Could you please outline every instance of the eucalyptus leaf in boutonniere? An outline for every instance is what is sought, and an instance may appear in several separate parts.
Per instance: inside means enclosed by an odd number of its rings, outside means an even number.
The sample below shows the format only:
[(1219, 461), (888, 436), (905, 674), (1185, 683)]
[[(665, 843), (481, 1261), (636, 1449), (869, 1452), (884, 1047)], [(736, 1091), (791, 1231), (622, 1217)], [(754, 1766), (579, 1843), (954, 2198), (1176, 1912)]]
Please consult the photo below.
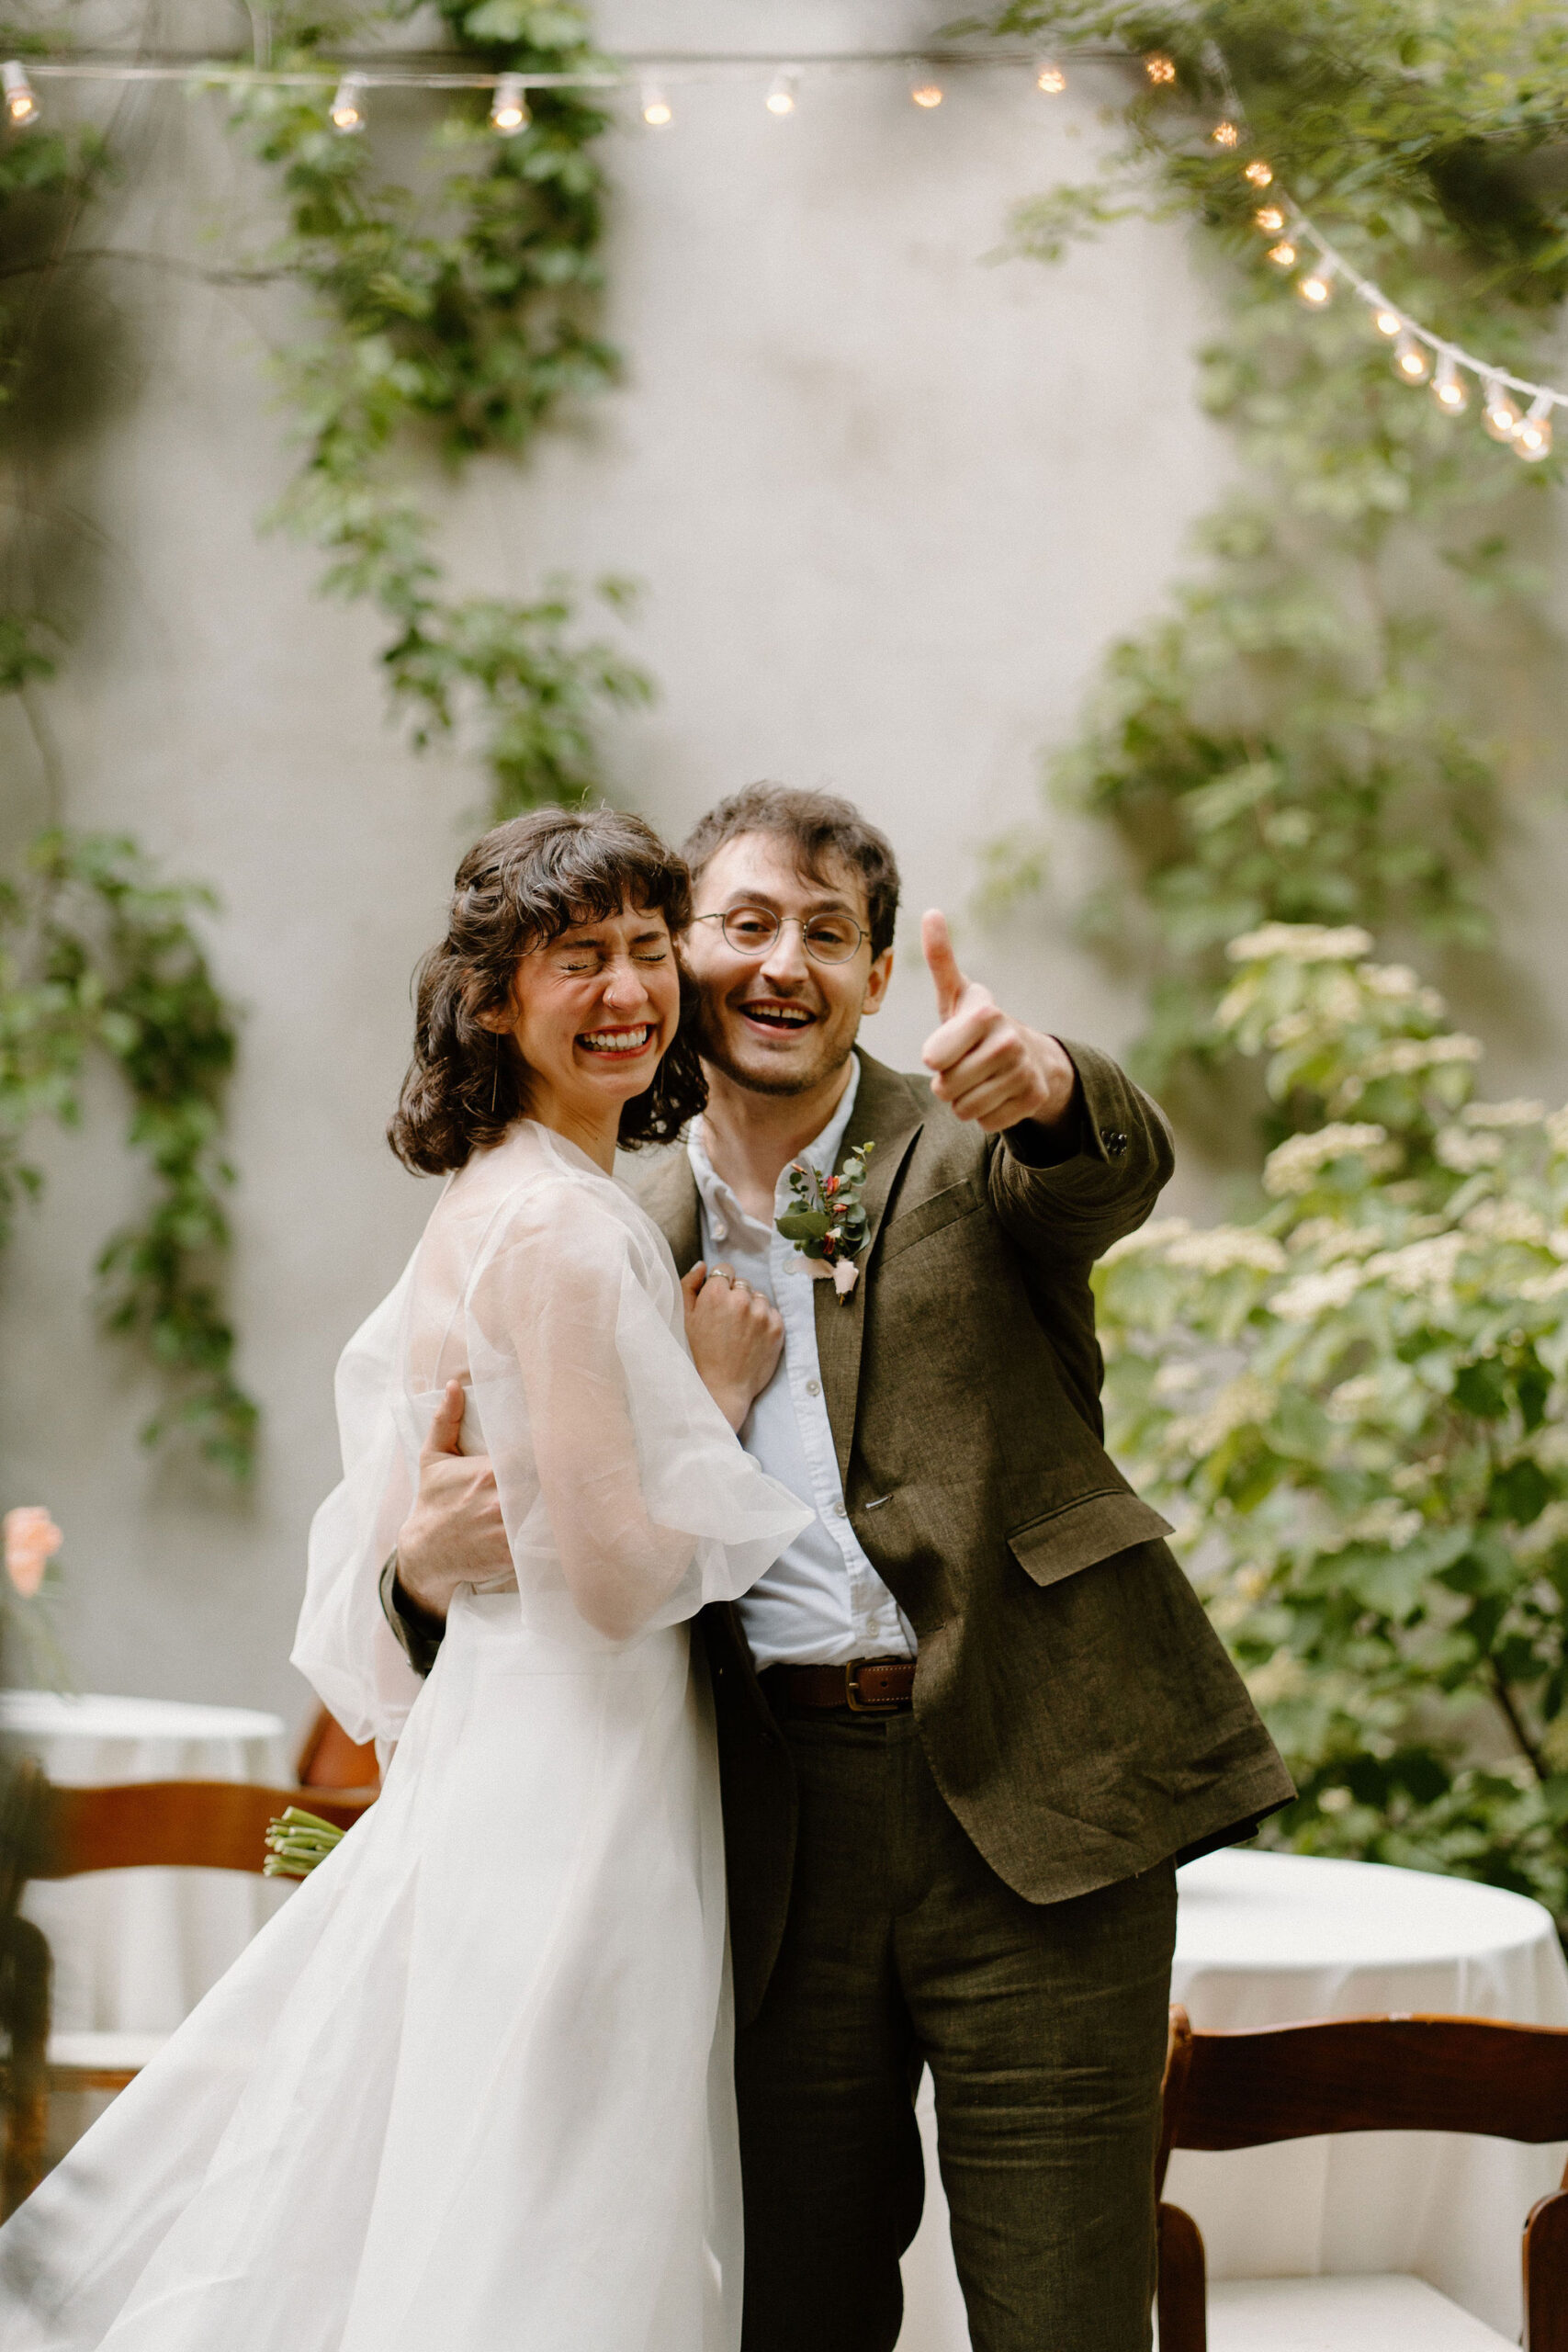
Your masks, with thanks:
[(869, 1224), (863, 1200), (868, 1159), (875, 1146), (869, 1142), (852, 1148), (840, 1173), (824, 1178), (806, 1161), (793, 1164), (788, 1182), (796, 1204), (777, 1219), (777, 1229), (807, 1261), (807, 1270), (816, 1279), (831, 1277), (840, 1301), (846, 1301), (857, 1280), (859, 1270), (853, 1261), (866, 1243)]

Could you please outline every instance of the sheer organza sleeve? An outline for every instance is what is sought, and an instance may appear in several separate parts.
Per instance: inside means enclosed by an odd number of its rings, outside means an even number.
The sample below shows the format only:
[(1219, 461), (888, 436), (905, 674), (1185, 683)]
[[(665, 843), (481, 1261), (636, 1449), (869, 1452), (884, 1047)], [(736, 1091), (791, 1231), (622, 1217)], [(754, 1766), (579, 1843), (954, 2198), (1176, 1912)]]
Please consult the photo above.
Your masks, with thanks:
[(402, 1345), (412, 1267), (350, 1341), (338, 1364), (334, 1389), (344, 1477), (314, 1516), (310, 1536), (307, 1589), (291, 1659), (349, 1736), (358, 1742), (397, 1738), (421, 1684), (387, 1623), (378, 1600), (379, 1574), (412, 1500), (413, 1476), (406, 1435), (399, 1435)]
[(614, 1641), (693, 1615), (705, 1603), (744, 1592), (811, 1519), (811, 1511), (748, 1457), (700, 1380), (674, 1321), (675, 1279), (664, 1245), (638, 1210), (604, 1202), (591, 1186), (566, 1182), (538, 1187), (510, 1216), (470, 1289), (468, 1338), (474, 1401), (492, 1463), (522, 1591), (562, 1582), (587, 1624)]

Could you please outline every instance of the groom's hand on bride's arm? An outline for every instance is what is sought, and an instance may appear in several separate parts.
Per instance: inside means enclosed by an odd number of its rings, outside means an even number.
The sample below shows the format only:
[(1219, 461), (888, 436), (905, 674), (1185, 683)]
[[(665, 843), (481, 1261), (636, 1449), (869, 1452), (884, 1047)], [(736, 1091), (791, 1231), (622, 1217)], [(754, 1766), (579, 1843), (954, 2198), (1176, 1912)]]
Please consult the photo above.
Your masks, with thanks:
[(459, 1447), (466, 1393), (460, 1382), (449, 1382), (420, 1455), (418, 1494), (397, 1538), (395, 1598), (403, 1597), (426, 1617), (444, 1622), (455, 1589), (461, 1584), (479, 1584), (513, 1567), (493, 1473), (488, 1455), (463, 1455)]
[(1073, 1061), (1057, 1039), (1007, 1016), (986, 987), (966, 978), (956, 963), (944, 914), (932, 909), (922, 919), (922, 950), (935, 988), (939, 1023), (923, 1047), (922, 1059), (933, 1074), (932, 1092), (959, 1116), (990, 1134), (1008, 1132), (1027, 1160), (1043, 1164), (1074, 1156), (1078, 1148), (1080, 1087)]

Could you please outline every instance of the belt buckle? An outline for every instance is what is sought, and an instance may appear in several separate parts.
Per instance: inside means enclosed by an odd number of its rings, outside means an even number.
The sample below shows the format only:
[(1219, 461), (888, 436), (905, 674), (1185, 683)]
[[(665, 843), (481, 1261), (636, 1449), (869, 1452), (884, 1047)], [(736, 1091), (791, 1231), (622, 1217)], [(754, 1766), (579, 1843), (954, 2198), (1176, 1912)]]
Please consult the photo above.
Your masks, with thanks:
[(897, 1709), (899, 1704), (897, 1698), (879, 1700), (864, 1698), (860, 1693), (857, 1680), (864, 1660), (848, 1663), (844, 1668), (846, 1703), (851, 1712), (878, 1713)]

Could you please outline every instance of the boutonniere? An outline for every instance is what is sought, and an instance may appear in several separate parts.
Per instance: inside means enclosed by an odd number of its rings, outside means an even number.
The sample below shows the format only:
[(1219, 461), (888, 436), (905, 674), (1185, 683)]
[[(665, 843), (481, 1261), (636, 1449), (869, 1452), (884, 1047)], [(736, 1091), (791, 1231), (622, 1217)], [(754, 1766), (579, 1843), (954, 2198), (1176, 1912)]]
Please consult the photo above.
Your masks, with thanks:
[(777, 1229), (807, 1261), (807, 1271), (817, 1279), (831, 1278), (840, 1301), (846, 1301), (859, 1276), (854, 1260), (866, 1244), (868, 1223), (863, 1199), (867, 1160), (875, 1146), (869, 1142), (853, 1148), (840, 1173), (824, 1178), (805, 1161), (793, 1164), (788, 1181), (796, 1204), (777, 1219)]

